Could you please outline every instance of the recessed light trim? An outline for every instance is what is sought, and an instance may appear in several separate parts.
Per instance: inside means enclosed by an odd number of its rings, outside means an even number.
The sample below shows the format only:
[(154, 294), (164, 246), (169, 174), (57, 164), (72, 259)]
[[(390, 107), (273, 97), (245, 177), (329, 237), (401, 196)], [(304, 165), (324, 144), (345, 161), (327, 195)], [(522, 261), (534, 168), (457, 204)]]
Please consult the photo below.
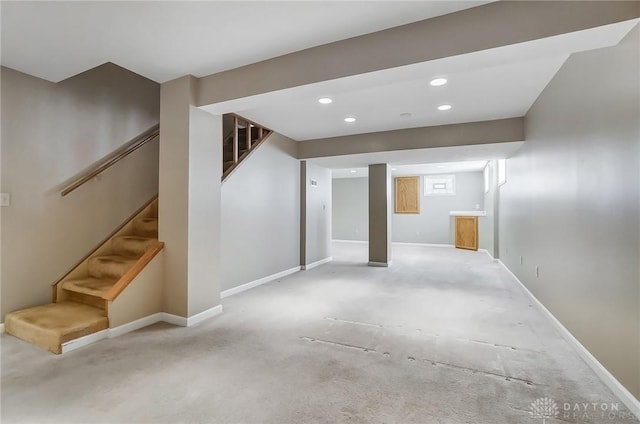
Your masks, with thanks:
[(349, 171), (351, 172), (349, 173), (355, 173), (358, 171), (353, 169)]
[(354, 116), (347, 116), (344, 118), (344, 122), (349, 123), (354, 123), (356, 121), (356, 117)]
[(331, 98), (327, 97), (320, 97), (318, 100), (319, 103), (325, 105), (332, 103), (334, 101)]
[(440, 86), (446, 85), (448, 81), (446, 78), (440, 77), (439, 78), (435, 78), (430, 81), (430, 85), (435, 87)]
[(448, 104), (441, 104), (443, 105), (439, 105), (437, 109), (440, 111), (447, 111), (452, 109), (452, 105)]

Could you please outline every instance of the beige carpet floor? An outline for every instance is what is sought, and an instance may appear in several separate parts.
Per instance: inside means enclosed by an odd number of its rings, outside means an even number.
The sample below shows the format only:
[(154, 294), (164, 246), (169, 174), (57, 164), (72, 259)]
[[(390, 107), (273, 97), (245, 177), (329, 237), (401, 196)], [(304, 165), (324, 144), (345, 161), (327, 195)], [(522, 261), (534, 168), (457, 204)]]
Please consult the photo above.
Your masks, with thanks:
[[(390, 269), (366, 267), (366, 244), (335, 244), (331, 263), (275, 281), (223, 300), (225, 314), (188, 329), (160, 324), (60, 356), (52, 355), (8, 335), (2, 335), (1, 422), (110, 423), (475, 423), (539, 424), (544, 421), (531, 415), (531, 404), (542, 397), (557, 404), (560, 413), (545, 423), (638, 423), (531, 303), (526, 294), (501, 267), (482, 253), (447, 248), (395, 246), (393, 264)], [(564, 411), (564, 406), (584, 402), (619, 406), (615, 416), (604, 415), (598, 410)]]

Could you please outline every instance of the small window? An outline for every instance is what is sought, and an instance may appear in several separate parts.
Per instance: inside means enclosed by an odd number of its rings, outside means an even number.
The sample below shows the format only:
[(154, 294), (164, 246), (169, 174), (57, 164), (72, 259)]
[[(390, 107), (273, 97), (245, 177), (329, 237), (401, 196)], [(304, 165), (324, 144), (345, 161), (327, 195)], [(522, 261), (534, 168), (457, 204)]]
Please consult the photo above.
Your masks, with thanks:
[(439, 175), (437, 176), (425, 176), (424, 179), (425, 182), (424, 187), (425, 187), (424, 192), (425, 196), (455, 195), (455, 175)]
[(506, 159), (502, 159), (498, 160), (498, 185), (500, 186), (506, 183)]

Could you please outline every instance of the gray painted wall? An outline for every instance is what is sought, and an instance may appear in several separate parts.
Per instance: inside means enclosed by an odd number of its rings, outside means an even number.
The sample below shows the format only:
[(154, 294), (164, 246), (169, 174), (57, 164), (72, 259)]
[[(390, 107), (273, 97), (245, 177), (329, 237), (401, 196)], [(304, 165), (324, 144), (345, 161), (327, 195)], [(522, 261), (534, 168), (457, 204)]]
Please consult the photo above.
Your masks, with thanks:
[(496, 165), (496, 161), (489, 161), (487, 165), (489, 176), (489, 191), (484, 193), (484, 173), (482, 173), (483, 181), (483, 185), (482, 189), (484, 194), (484, 210), (486, 211), (486, 217), (479, 218), (479, 247), (488, 251), (492, 256), (497, 257), (496, 253), (494, 250), (494, 220), (496, 216), (495, 212), (494, 203), (496, 199), (497, 184)]
[(56, 280), (158, 191), (158, 143), (150, 143), (126, 158), (100, 176), (63, 198), (59, 195), (64, 182), (157, 123), (159, 119), (159, 87), (156, 83), (112, 64), (105, 64), (56, 84), (2, 67), (1, 120), (2, 150), (1, 191), (11, 193), (11, 206), (2, 208), (1, 318), (9, 311), (51, 302), (51, 284)]
[[(393, 214), (392, 223), (393, 233), (392, 237), (394, 242), (424, 243), (431, 244), (453, 244), (453, 230), (454, 220), (448, 213), (453, 210), (475, 210), (477, 204), (482, 211), (484, 204), (484, 181), (482, 172), (454, 173), (456, 180), (456, 196), (423, 196), (424, 176), (420, 176), (420, 214)], [(367, 228), (368, 220), (368, 185), (367, 178), (344, 178), (333, 180), (334, 193), (333, 218), (333, 238), (344, 240), (368, 240), (368, 230), (363, 232), (362, 227)], [(492, 247), (493, 226), (487, 221), (491, 218), (479, 217), (479, 227), (481, 248)]]
[(355, 240), (364, 241), (368, 240), (368, 178), (347, 178), (333, 179), (332, 184), (332, 238), (336, 240)]
[[(302, 202), (301, 207), (302, 218), (301, 227), (300, 265), (308, 265), (327, 258), (331, 256), (331, 229), (332, 191), (331, 170), (302, 160), (301, 165)], [(316, 182), (315, 186), (310, 185), (312, 180)]]
[[(640, 255), (640, 176), (639, 172), (640, 140), (640, 31), (637, 26), (618, 46), (572, 55), (549, 84), (526, 116), (526, 144), (507, 164), (507, 182), (500, 190), (500, 254), (503, 261), (534, 294), (593, 355), (636, 396), (640, 399), (640, 272), (638, 266)], [(539, 266), (540, 276), (535, 276), (535, 266)], [(524, 264), (519, 264), (520, 254)]]
[(483, 177), (481, 172), (455, 173), (456, 194), (452, 196), (424, 196), (424, 177), (420, 177), (420, 214), (393, 214), (393, 242), (404, 242), (438, 244), (453, 244), (453, 230), (454, 220), (448, 213), (453, 210), (476, 210), (476, 204), (482, 210), (484, 201)]
[(296, 149), (295, 142), (275, 132), (222, 185), (222, 237), (221, 261), (222, 265), (222, 290), (226, 290), (299, 265), (299, 254), (300, 234), (299, 230), (300, 210), (300, 191), (299, 162), (296, 158)]
[(392, 261), (392, 253), (391, 249), (392, 237), (392, 218), (393, 202), (392, 198), (393, 194), (392, 187), (393, 182), (389, 164), (373, 164), (369, 165), (369, 176), (368, 193), (369, 203), (368, 207), (369, 221), (369, 265), (383, 265), (388, 266)]

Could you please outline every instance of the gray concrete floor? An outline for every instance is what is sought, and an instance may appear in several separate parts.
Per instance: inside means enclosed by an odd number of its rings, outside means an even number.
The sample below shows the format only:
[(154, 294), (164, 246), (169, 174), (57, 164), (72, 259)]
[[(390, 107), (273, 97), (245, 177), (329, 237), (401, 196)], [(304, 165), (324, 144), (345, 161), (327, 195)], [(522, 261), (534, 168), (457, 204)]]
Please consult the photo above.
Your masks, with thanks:
[[(476, 423), (543, 423), (530, 415), (531, 403), (546, 396), (556, 402), (561, 412), (545, 423), (638, 423), (531, 303), (526, 294), (499, 265), (482, 253), (435, 247), (394, 246), (394, 263), (390, 269), (366, 267), (367, 245), (335, 243), (334, 262), (275, 281), (223, 300), (225, 314), (188, 329), (160, 324), (60, 356), (51, 355), (10, 336), (2, 335), (1, 422), (112, 423)], [(619, 404), (620, 410), (611, 416), (589, 408), (565, 413), (563, 405), (576, 403)]]

